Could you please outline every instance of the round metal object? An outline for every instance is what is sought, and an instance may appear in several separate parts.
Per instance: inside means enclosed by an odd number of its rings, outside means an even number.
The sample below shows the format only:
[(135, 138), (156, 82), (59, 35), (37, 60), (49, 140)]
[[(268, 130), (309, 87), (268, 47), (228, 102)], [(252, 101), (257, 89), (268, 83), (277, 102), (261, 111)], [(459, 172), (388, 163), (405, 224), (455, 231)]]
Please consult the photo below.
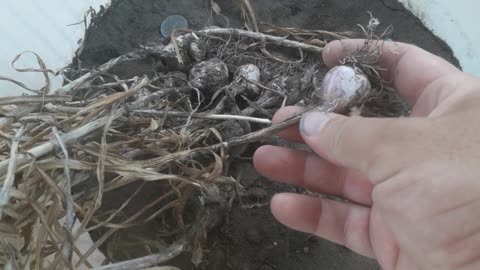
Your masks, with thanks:
[(189, 27), (188, 22), (185, 17), (184, 17), (180, 15), (171, 15), (164, 20), (161, 25), (160, 30), (161, 35), (166, 38), (170, 37), (171, 33), (176, 29), (185, 29)]

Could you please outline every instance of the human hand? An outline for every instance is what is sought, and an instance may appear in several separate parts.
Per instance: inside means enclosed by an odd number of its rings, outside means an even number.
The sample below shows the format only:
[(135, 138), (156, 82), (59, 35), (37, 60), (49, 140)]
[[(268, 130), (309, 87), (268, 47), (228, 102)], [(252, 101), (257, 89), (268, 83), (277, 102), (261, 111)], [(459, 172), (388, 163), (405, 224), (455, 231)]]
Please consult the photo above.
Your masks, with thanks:
[[(343, 245), (360, 254), (376, 258), (381, 266), (387, 270), (444, 269), (480, 269), (480, 79), (463, 73), (442, 59), (412, 45), (388, 42), (383, 47), (379, 64), (386, 69), (382, 74), (413, 107), (411, 117), (394, 119), (347, 117), (330, 113), (309, 113), (304, 116), (299, 127), (293, 127), (278, 135), (291, 140), (307, 143), (314, 153), (306, 152), (271, 146), (260, 147), (255, 154), (254, 163), (258, 171), (267, 177), (285, 182), (304, 186), (310, 190), (343, 198), (345, 202), (292, 194), (278, 194), (272, 199), (271, 206), (274, 216), (282, 223), (293, 229), (313, 234)], [(323, 53), (324, 62), (331, 67), (338, 64), (345, 55), (363, 45), (361, 39), (330, 43)], [(288, 107), (277, 112), (273, 122), (279, 122), (303, 110), (298, 107)]]

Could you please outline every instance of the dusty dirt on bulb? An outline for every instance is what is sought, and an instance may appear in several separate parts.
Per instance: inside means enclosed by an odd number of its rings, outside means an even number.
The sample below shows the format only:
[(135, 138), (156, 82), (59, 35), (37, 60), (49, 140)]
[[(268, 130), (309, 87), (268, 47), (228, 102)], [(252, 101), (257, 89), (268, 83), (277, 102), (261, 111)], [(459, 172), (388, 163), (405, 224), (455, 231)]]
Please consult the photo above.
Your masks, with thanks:
[[(243, 202), (235, 201), (231, 210), (223, 216), (216, 226), (208, 233), (208, 243), (203, 263), (196, 268), (191, 264), (189, 254), (176, 259), (173, 264), (184, 270), (191, 269), (207, 269), (211, 270), (230, 269), (248, 270), (260, 269), (264, 270), (277, 269), (323, 269), (334, 270), (351, 269), (364, 270), (379, 269), (374, 261), (355, 254), (342, 247), (321, 239), (287, 229), (276, 221), (270, 213), (268, 202), (272, 195), (278, 192), (303, 192), (301, 188), (276, 183), (262, 177), (256, 173), (249, 158), (259, 144), (250, 145), (246, 155), (232, 163), (232, 171), (249, 194)], [(297, 0), (257, 0), (253, 2), (259, 21), (279, 26), (336, 31), (349, 31), (356, 28), (357, 24), (365, 25), (369, 17), (366, 11), (370, 11), (385, 25), (393, 25), (394, 29), (391, 38), (398, 41), (413, 43), (443, 57), (458, 66), (458, 62), (454, 57), (450, 48), (426, 29), (418, 18), (414, 17), (394, 0)], [(90, 67), (101, 64), (114, 57), (128, 52), (142, 44), (159, 40), (158, 27), (165, 17), (172, 14), (183, 14), (190, 23), (192, 29), (200, 29), (207, 25), (210, 17), (209, 1), (197, 0), (125, 0), (113, 2), (113, 7), (107, 10), (103, 16), (97, 18), (96, 26), (89, 31), (81, 60), (83, 66)], [(240, 8), (232, 0), (216, 0), (232, 27), (241, 27)], [(134, 205), (143, 205), (158, 195), (158, 190), (153, 182), (144, 194), (135, 200), (124, 212), (128, 216), (137, 209)], [(116, 72), (121, 75), (153, 74), (155, 69), (151, 62), (146, 61)], [(131, 186), (119, 191), (105, 194), (105, 204), (114, 208), (121, 198), (127, 198), (136, 188)], [(160, 233), (154, 222), (137, 229), (154, 240)], [(225, 28), (228, 23), (221, 17), (213, 15), (213, 24)], [(129, 247), (126, 253), (130, 256), (138, 256), (147, 255), (135, 251), (135, 247)], [(109, 248), (108, 243), (102, 247), (104, 251)]]

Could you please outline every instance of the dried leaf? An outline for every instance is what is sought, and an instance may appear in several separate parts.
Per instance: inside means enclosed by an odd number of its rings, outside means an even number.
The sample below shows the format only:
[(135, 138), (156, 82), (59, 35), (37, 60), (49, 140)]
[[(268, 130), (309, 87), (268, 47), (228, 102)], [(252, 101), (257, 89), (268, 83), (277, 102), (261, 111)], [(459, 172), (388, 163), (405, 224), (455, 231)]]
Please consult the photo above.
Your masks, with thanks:
[(140, 270), (181, 270), (180, 268), (169, 266), (164, 266), (160, 267), (158, 267), (144, 268)]
[[(176, 243), (169, 247), (168, 249), (161, 253), (147, 256), (145, 257), (132, 260), (125, 262), (116, 263), (96, 268), (93, 270), (112, 270), (127, 269), (131, 270), (138, 269), (145, 269), (145, 267), (149, 267), (155, 265), (166, 262), (177, 256), (182, 253), (185, 249), (185, 243)], [(171, 270), (167, 268), (161, 270)], [(176, 270), (176, 268), (171, 269)]]
[(148, 77), (144, 76), (131, 90), (123, 92), (117, 93), (112, 94), (97, 100), (93, 103), (83, 108), (79, 113), (79, 115), (83, 114), (92, 110), (100, 107), (104, 107), (106, 105), (110, 105), (120, 100), (124, 99), (133, 95), (138, 91), (142, 89), (147, 83), (148, 85)]
[(8, 81), (15, 84), (28, 91), (38, 94), (40, 93), (39, 90), (37, 90), (30, 88), (25, 84), (19, 81), (15, 80), (14, 79), (3, 76), (0, 75), (0, 81)]
[(222, 10), (221, 9), (219, 5), (213, 0), (210, 1), (212, 9), (217, 15), (220, 15)]
[(176, 219), (178, 223), (181, 227), (184, 227), (185, 225), (183, 217), (184, 216), (184, 212), (187, 202), (191, 195), (193, 191), (194, 190), (192, 186), (188, 186), (181, 196), (176, 205), (174, 209)]
[[(243, 13), (245, 14), (244, 16), (247, 18), (247, 22), (246, 22), (248, 30), (249, 29), (251, 29), (251, 31), (259, 32), (259, 29), (258, 24), (253, 6), (251, 4), (250, 0), (242, 0), (243, 5), (242, 6)], [(247, 12), (244, 11), (245, 7), (247, 11)], [(247, 14), (244, 13), (249, 13)]]
[[(236, 180), (222, 175), (224, 161), (229, 157), (226, 152), (229, 148), (260, 140), (280, 131), (278, 126), (242, 137), (250, 131), (241, 126), (233, 139), (222, 138), (217, 125), (227, 121), (254, 122), (271, 126), (269, 119), (261, 119), (238, 113), (234, 103), (239, 101), (239, 97), (229, 84), (220, 88), (213, 99), (188, 84), (188, 75), (177, 78), (179, 87), (167, 86), (160, 76), (119, 79), (108, 70), (118, 64), (138, 59), (145, 59), (148, 54), (141, 50), (114, 59), (94, 70), (82, 72), (82, 76), (59, 89), (52, 95), (18, 97), (0, 100), (0, 105), (6, 103), (20, 105), (0, 107), (0, 113), (7, 117), (0, 117), (0, 184), (11, 183), (12, 176), (6, 177), (8, 164), (16, 159), (14, 185), (10, 190), (10, 199), (4, 208), (4, 218), (0, 224), (0, 237), (14, 247), (10, 252), (0, 249), (0, 263), (5, 263), (10, 258), (17, 258), (18, 269), (124, 269), (179, 270), (173, 267), (152, 267), (172, 259), (187, 249), (193, 252), (193, 261), (197, 264), (202, 261), (209, 228), (221, 218), (218, 213), (207, 214), (211, 207), (191, 207), (186, 202), (201, 191), (207, 201), (223, 204), (227, 201), (229, 185), (234, 185)], [(306, 44), (307, 40), (322, 39), (317, 32), (303, 32), (297, 29), (286, 29), (273, 35), (237, 29), (212, 29), (196, 31), (203, 39), (223, 43), (227, 47), (218, 52), (224, 60), (237, 51), (258, 57), (255, 61), (268, 61), (280, 72), (285, 63), (273, 62), (258, 51), (265, 43), (319, 52), (321, 48)], [(140, 243), (146, 252), (153, 255), (103, 266), (94, 257), (100, 245), (117, 246), (118, 254), (127, 253), (129, 244), (136, 247)], [(127, 190), (134, 185), (133, 195), (119, 196), (113, 208), (102, 207), (95, 211), (102, 201), (102, 194), (123, 188)], [(153, 221), (159, 225), (159, 239), (134, 233), (137, 228)], [(13, 137), (21, 125), (25, 124), (25, 134), (19, 142), (17, 158), (9, 160)], [(143, 194), (142, 184), (161, 187), (154, 198), (135, 203)], [(52, 74), (38, 58), (38, 68), (16, 68), (22, 72), (41, 72), (48, 76)], [(96, 230), (98, 238), (82, 246), (79, 242), (79, 235), (87, 236), (91, 230)], [(244, 1), (244, 10), (254, 30), (255, 17), (249, 1)], [(74, 229), (65, 226), (66, 216), (72, 218), (72, 211), (79, 220)], [(225, 18), (217, 0), (211, 0), (211, 12)], [(289, 64), (288, 70), (294, 72), (307, 70), (310, 63), (295, 67)], [(66, 203), (70, 196), (68, 184), (71, 184), (73, 208)], [(186, 226), (174, 229), (175, 217)], [(119, 242), (119, 235), (129, 235), (127, 243)], [(52, 102), (45, 106), (47, 113), (42, 113), (40, 103)], [(177, 45), (176, 51), (186, 61), (186, 56)], [(257, 42), (258, 46), (247, 49), (250, 42)], [(258, 88), (276, 92), (257, 83)], [(261, 112), (263, 103), (257, 101), (256, 105)], [(216, 36), (229, 36), (228, 41)], [(55, 128), (66, 133), (56, 133)], [(71, 173), (64, 174), (67, 167)], [(162, 181), (153, 184), (147, 181)]]
[(149, 126), (150, 131), (156, 131), (160, 126), (160, 121), (162, 120), (157, 120), (152, 118), (151, 120), (150, 127)]
[(11, 159), (8, 164), (8, 168), (7, 173), (0, 192), (0, 221), (3, 217), (4, 208), (7, 207), (11, 196), (11, 191), (13, 187), (15, 178), (17, 164), (16, 159), (19, 147), (21, 137), (22, 137), (26, 127), (22, 125), (20, 129), (17, 132), (15, 136), (12, 140), (12, 144), (10, 154)]
[(223, 171), (223, 162), (222, 158), (218, 155), (216, 153), (212, 152), (213, 157), (214, 155), (215, 161), (209, 166), (214, 168), (208, 173), (208, 177), (204, 180), (207, 182), (215, 182), (218, 177), (220, 177)]
[[(28, 91), (33, 92), (39, 94), (47, 94), (50, 89), (50, 80), (49, 73), (56, 75), (52, 70), (48, 69), (42, 59), (39, 55), (35, 53), (30, 51), (26, 51), (19, 54), (15, 57), (11, 64), (14, 69), (19, 72), (39, 72), (43, 73), (45, 80), (45, 86), (39, 90), (35, 90), (30, 88), (23, 83), (19, 81), (6, 77), (0, 75), (0, 80), (3, 80), (11, 82), (19, 86)], [(30, 68), (19, 68), (15, 67), (15, 63), (26, 53), (31, 53), (35, 56), (40, 67), (40, 69)]]
[[(53, 71), (47, 68), (46, 65), (43, 60), (37, 53), (30, 51), (25, 51), (16, 56), (14, 60), (11, 62), (11, 66), (18, 72), (38, 72), (43, 74), (45, 80), (45, 84), (38, 92), (44, 95), (49, 93), (50, 89), (50, 83), (51, 85), (49, 74), (56, 75)], [(19, 68), (15, 67), (15, 63), (26, 53), (30, 53), (34, 55), (40, 68), (39, 69), (31, 68)]]
[(53, 102), (65, 102), (72, 101), (72, 96), (60, 95), (49, 95), (45, 96), (22, 96), (8, 97), (0, 98), (0, 106), (3, 105), (19, 104), (28, 103), (37, 103), (44, 102), (42, 103)]
[(208, 129), (213, 133), (220, 142), (223, 142), (222, 136), (219, 130), (218, 132), (218, 129), (214, 128), (213, 128)]

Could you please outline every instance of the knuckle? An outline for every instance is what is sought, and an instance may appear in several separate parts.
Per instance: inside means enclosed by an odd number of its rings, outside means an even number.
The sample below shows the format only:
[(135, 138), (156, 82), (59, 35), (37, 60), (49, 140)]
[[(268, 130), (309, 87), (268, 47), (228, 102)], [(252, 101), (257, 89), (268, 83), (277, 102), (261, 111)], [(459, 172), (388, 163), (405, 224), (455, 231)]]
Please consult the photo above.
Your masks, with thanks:
[(385, 211), (387, 211), (391, 214), (398, 214), (399, 209), (403, 203), (398, 200), (399, 191), (397, 183), (393, 183), (392, 181), (385, 181), (375, 186), (372, 191), (372, 200), (375, 205), (379, 207)]
[(396, 174), (391, 176), (387, 179), (375, 185), (372, 191), (372, 199), (374, 203), (378, 203), (385, 206), (392, 206), (392, 202), (396, 200), (398, 193), (405, 188), (405, 179), (411, 176), (406, 176), (404, 172), (399, 172)]
[(388, 216), (393, 217), (404, 217), (405, 211), (404, 201), (399, 196), (399, 191), (397, 185), (393, 184), (388, 181), (386, 181), (377, 185), (376, 185), (372, 191), (372, 200), (376, 208), (380, 210), (383, 213), (388, 213)]
[(419, 202), (415, 199), (412, 199), (412, 195), (420, 192), (417, 184), (420, 180), (418, 174), (419, 168), (414, 168), (412, 169), (403, 170), (394, 174), (384, 181), (374, 186), (372, 193), (372, 200), (374, 204), (390, 214), (403, 218), (405, 222), (414, 221), (414, 220), (418, 222), (418, 218), (420, 217), (419, 213), (423, 211), (425, 204), (420, 207), (416, 204)]
[(372, 201), (376, 204), (381, 205), (385, 205), (386, 202), (391, 198), (390, 194), (392, 193), (390, 187), (388, 187), (387, 183), (384, 182), (377, 185), (375, 185), (372, 191)]

